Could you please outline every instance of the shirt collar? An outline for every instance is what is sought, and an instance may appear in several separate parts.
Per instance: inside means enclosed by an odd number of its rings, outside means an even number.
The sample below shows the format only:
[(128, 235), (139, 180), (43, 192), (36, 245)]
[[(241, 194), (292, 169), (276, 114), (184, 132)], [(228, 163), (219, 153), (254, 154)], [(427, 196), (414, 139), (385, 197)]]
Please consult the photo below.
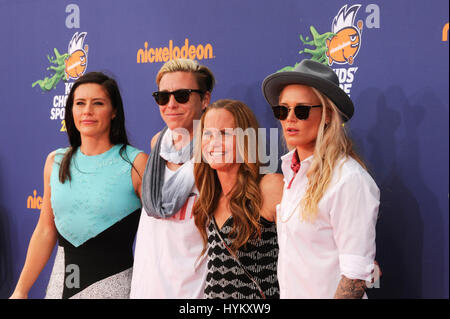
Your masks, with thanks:
[[(290, 151), (281, 157), (282, 164), (281, 165), (282, 170), (283, 174), (285, 177), (289, 176), (294, 173), (293, 172), (290, 166), (292, 161), (292, 158), (296, 150), (295, 148)], [(313, 155), (312, 155), (303, 160), (301, 159), (301, 165), (307, 164), (313, 161)]]
[[(290, 163), (292, 160), (293, 155), (296, 150), (295, 148), (293, 149), (281, 157), (282, 162), (285, 163), (285, 162)], [(301, 164), (309, 162), (311, 162), (313, 158), (313, 154), (305, 159), (299, 159), (301, 160)]]

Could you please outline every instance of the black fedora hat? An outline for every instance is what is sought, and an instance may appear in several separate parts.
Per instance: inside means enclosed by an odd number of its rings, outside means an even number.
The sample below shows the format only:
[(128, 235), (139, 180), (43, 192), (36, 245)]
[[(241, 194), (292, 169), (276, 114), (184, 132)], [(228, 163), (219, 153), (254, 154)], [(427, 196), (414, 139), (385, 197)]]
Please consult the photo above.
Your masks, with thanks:
[(338, 108), (343, 114), (342, 118), (345, 123), (348, 120), (353, 116), (354, 110), (353, 103), (347, 94), (339, 86), (339, 79), (335, 72), (328, 66), (312, 60), (306, 59), (300, 62), (292, 71), (285, 71), (272, 74), (265, 78), (262, 84), (262, 89), (264, 96), (270, 105), (274, 106), (279, 103), (279, 96), (283, 88), (290, 84), (298, 84), (310, 86), (315, 88), (325, 95), (336, 104)]

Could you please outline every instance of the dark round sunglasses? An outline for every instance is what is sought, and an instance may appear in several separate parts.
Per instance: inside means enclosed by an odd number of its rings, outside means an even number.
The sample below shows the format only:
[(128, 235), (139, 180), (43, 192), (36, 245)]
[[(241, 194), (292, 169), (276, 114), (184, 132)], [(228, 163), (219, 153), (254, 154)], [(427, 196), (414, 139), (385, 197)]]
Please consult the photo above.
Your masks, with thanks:
[(152, 95), (154, 98), (157, 104), (162, 106), (167, 104), (169, 102), (170, 96), (171, 95), (173, 95), (176, 101), (183, 104), (188, 102), (190, 97), (191, 92), (196, 92), (203, 96), (204, 92), (204, 91), (196, 89), (178, 89), (180, 90), (172, 91), (173, 92), (165, 91), (161, 91), (153, 92)]
[[(310, 111), (311, 108), (320, 107), (323, 105), (298, 105), (293, 108), (294, 109), (294, 113), (299, 120), (304, 120), (308, 119)], [(272, 109), (275, 117), (279, 120), (285, 120), (288, 116), (290, 108), (283, 106), (277, 105), (279, 106), (272, 106)]]

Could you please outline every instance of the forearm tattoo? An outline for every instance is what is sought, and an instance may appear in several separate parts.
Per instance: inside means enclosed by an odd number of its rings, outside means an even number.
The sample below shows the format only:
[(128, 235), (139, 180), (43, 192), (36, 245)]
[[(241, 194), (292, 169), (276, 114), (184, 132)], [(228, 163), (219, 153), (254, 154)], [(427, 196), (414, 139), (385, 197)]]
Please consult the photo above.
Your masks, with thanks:
[(364, 294), (366, 286), (364, 280), (354, 279), (356, 280), (346, 278), (345, 276), (342, 276), (335, 294), (334, 299), (361, 299)]

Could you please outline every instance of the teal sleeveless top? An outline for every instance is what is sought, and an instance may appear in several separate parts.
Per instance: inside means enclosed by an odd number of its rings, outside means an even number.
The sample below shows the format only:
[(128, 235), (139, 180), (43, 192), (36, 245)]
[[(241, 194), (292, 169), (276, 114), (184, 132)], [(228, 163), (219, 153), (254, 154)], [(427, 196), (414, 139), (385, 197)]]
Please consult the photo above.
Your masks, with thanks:
[[(50, 180), (51, 192), (51, 204), (53, 209), (55, 224), (58, 231), (66, 240), (76, 247), (99, 234), (133, 212), (141, 207), (141, 203), (134, 190), (131, 175), (131, 164), (123, 159), (119, 152), (123, 144), (118, 144), (102, 154), (91, 156), (84, 155), (79, 148), (73, 156), (70, 165), (71, 181), (67, 180), (62, 184), (59, 180), (59, 170), (61, 161), (68, 148), (57, 149)], [(128, 159), (132, 163), (141, 151), (128, 145), (123, 153), (123, 157)]]

